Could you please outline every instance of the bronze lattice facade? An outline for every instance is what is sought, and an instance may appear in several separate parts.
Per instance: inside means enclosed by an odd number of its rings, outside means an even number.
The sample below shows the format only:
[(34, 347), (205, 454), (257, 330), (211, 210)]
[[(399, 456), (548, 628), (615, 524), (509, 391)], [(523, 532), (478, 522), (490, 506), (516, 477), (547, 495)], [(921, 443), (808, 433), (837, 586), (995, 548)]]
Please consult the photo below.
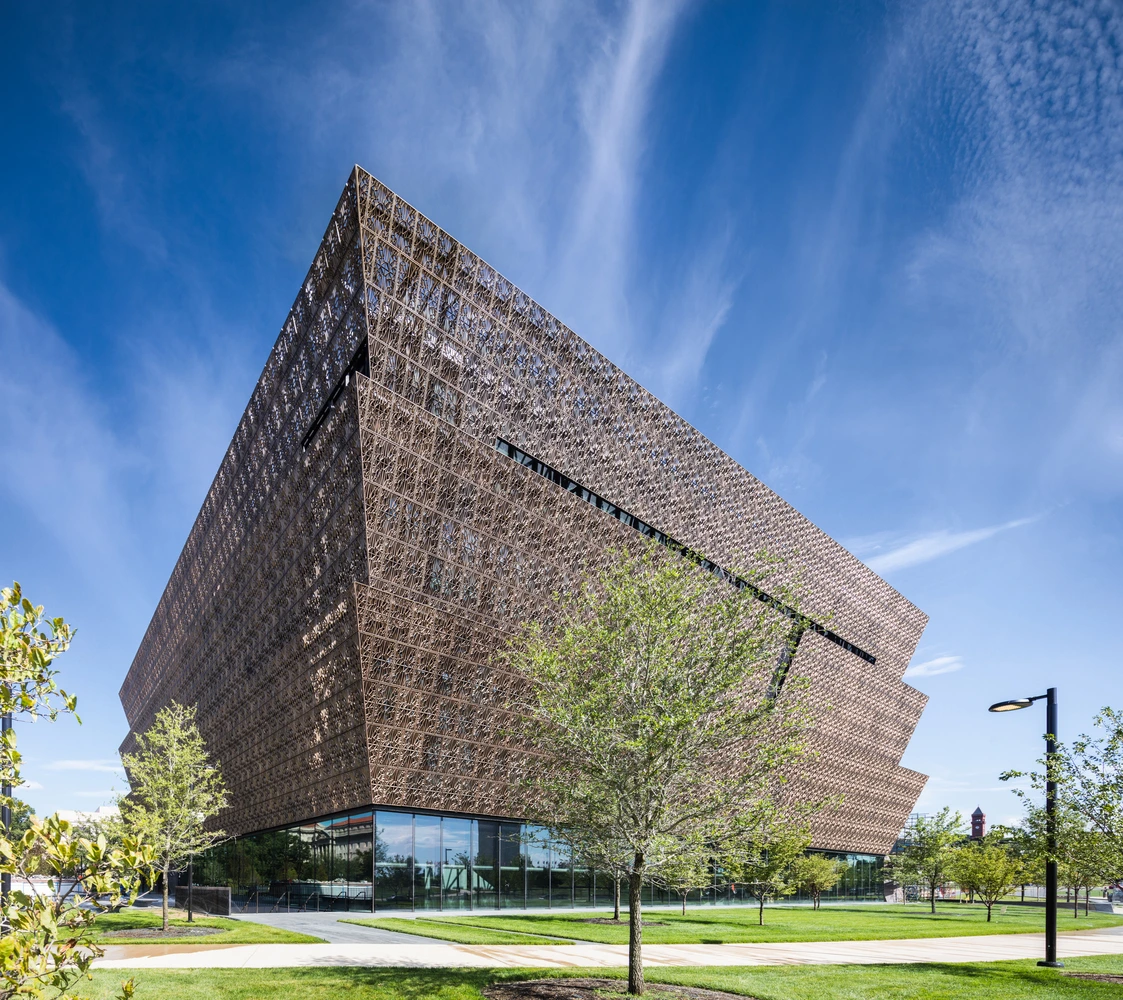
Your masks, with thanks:
[(130, 726), (142, 730), (169, 700), (198, 704), (200, 724), (233, 794), (222, 826), (238, 835), (373, 805), (485, 816), (518, 816), (507, 779), (521, 750), (510, 742), (503, 706), (514, 681), (492, 655), (508, 632), (613, 545), (666, 535), (722, 567), (762, 548), (785, 557), (804, 588), (803, 612), (826, 627), (804, 631), (790, 671), (808, 675), (821, 714), (814, 729), (815, 763), (794, 791), (800, 795), (844, 794), (842, 808), (818, 818), (814, 846), (839, 851), (887, 852), (927, 779), (898, 765), (926, 699), (901, 679), (927, 618), (879, 577), (483, 261), (358, 167), (354, 169), (120, 691)]

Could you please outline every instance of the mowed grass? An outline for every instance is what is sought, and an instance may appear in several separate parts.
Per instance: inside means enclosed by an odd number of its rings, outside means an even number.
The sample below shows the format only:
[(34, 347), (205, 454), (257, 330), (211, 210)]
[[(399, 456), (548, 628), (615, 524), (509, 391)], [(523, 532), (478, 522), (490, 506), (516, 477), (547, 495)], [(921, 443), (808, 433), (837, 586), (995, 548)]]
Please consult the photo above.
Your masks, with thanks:
[[(924, 965), (707, 967), (647, 970), (647, 980), (716, 989), (765, 1000), (1021, 1000), (1117, 1000), (1123, 993), (1120, 985), (1077, 979), (1062, 974), (1075, 971), (1123, 974), (1123, 956), (1069, 959), (1064, 970), (1040, 969), (1031, 961)], [(137, 986), (137, 1000), (271, 1000), (281, 994), (289, 1000), (480, 1000), (484, 988), (493, 982), (565, 976), (623, 977), (624, 970), (449, 970), (318, 968), (312, 969), (192, 970), (132, 970)], [(108, 1000), (116, 994), (127, 970), (98, 970), (80, 992), (94, 1000)]]
[(551, 945), (572, 945), (574, 941), (511, 932), (480, 928), (467, 923), (451, 920), (420, 918), (412, 919), (378, 918), (355, 918), (342, 920), (338, 922), (369, 927), (426, 938), (468, 944), (495, 945), (499, 944), (520, 945), (530, 944)]
[(160, 913), (148, 910), (126, 909), (117, 913), (103, 914), (97, 917), (94, 925), (95, 939), (100, 945), (134, 944), (141, 945), (154, 943), (199, 944), (323, 943), (321, 938), (272, 927), (263, 924), (220, 917), (195, 916), (193, 926), (176, 910), (169, 924), (173, 928), (196, 926), (220, 928), (222, 933), (176, 937), (105, 937), (110, 932), (143, 928), (159, 928), (162, 922)]
[[(759, 926), (756, 908), (697, 908), (683, 916), (676, 911), (650, 910), (644, 912), (643, 942), (647, 944), (867, 940), (1042, 932), (1044, 928), (1043, 908), (1009, 906), (1005, 915), (996, 906), (991, 923), (986, 922), (985, 906), (951, 903), (938, 906), (934, 916), (925, 904), (826, 905), (817, 911), (807, 907), (767, 907), (763, 927)], [(589, 922), (597, 913), (556, 913), (495, 917), (480, 913), (462, 917), (432, 918), (430, 923), (490, 930), (506, 934), (538, 934), (598, 943), (625, 944), (629, 936), (626, 913), (618, 924)], [(1123, 925), (1123, 915), (1095, 913), (1077, 918), (1061, 913), (1057, 922), (1061, 931)], [(493, 939), (473, 942), (486, 944), (501, 943)]]

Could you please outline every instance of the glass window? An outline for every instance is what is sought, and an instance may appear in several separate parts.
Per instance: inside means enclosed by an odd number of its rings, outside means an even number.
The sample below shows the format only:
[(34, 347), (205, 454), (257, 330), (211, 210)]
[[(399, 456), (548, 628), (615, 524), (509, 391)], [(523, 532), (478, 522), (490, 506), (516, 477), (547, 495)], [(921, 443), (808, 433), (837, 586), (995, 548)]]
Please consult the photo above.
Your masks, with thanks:
[(376, 813), (375, 881), (375, 908), (413, 908), (413, 816), (407, 813), (386, 812), (381, 810)]
[(416, 908), (440, 909), (441, 905), (441, 821), (439, 817), (420, 815), (415, 815), (414, 820), (415, 854), (414, 877), (414, 904)]
[(556, 907), (568, 907), (573, 905), (573, 875), (570, 851), (567, 845), (560, 843), (553, 843), (552, 848), (550, 883), (551, 906)]
[(346, 821), (347, 865), (345, 874), (347, 883), (347, 909), (371, 910), (372, 881), (373, 817), (370, 812), (352, 814)]
[(522, 827), (517, 824), (500, 824), (500, 880), (501, 906), (521, 908), (525, 907), (526, 860), (523, 852)]
[(442, 822), (441, 875), (443, 908), (471, 908), (471, 822), (466, 819), (445, 818)]
[(526, 882), (526, 903), (527, 907), (550, 906), (550, 851), (546, 831), (539, 827), (527, 826), (525, 829), (523, 850), (527, 865)]
[(497, 892), (499, 881), (498, 863), (499, 859), (499, 824), (493, 821), (481, 820), (473, 820), (474, 842), (473, 885), (474, 893), (474, 905), (479, 908), (494, 908), (498, 906)]

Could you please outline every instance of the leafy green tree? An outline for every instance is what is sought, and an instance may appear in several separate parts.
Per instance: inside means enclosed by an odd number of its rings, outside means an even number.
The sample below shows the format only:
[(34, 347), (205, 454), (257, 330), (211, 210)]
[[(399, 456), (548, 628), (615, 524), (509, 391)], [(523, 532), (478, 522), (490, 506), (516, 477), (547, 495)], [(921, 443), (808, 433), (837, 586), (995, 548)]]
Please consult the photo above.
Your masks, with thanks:
[(613, 921), (620, 921), (620, 886), (628, 877), (630, 860), (628, 846), (613, 838), (605, 831), (590, 831), (582, 839), (580, 843), (568, 845), (570, 859), (574, 865), (591, 871), (602, 872), (610, 878), (614, 885), (613, 900)]
[(810, 842), (810, 836), (806, 828), (793, 827), (779, 817), (769, 816), (731, 842), (721, 857), (721, 868), (731, 880), (741, 884), (756, 897), (758, 904), (758, 923), (763, 926), (764, 907), (767, 901), (789, 896), (796, 891), (795, 865), (804, 854)]
[(991, 922), (993, 905), (1014, 889), (1024, 875), (1022, 865), (1006, 844), (997, 839), (988, 840), (972, 842), (953, 849), (948, 863), (948, 874), (962, 889), (981, 899), (987, 908), (987, 922)]
[[(1084, 891), (1086, 895), (1085, 913), (1088, 909), (1087, 896), (1092, 888), (1116, 881), (1123, 876), (1123, 869), (1115, 842), (1101, 831), (1092, 827), (1066, 796), (1062, 785), (1061, 800), (1055, 815), (1057, 849), (1054, 856), (1057, 866), (1058, 882), (1072, 894), (1074, 916), (1078, 916), (1080, 891)], [(1023, 825), (1034, 861), (1040, 870), (1048, 858), (1047, 841), (1047, 821), (1045, 809), (1032, 803), (1023, 792), (1028, 807)]]
[(11, 797), (11, 818), (10, 821), (11, 825), (9, 833), (11, 839), (16, 840), (31, 827), (34, 816), (31, 806), (17, 797)]
[(1123, 713), (1105, 706), (1093, 721), (1098, 734), (1080, 736), (1069, 748), (1062, 746), (1059, 751), (1059, 779), (1064, 801), (1083, 817), (1090, 828), (1100, 832), (1119, 857), (1123, 857)]
[(915, 885), (929, 891), (932, 913), (936, 910), (935, 902), (938, 889), (949, 880), (948, 869), (953, 850), (962, 840), (964, 835), (962, 815), (945, 806), (935, 817), (917, 815), (904, 832), (904, 846), (899, 853), (891, 855), (886, 867), (896, 881), (902, 885)]
[(196, 709), (173, 702), (158, 712), (152, 726), (144, 733), (135, 735), (135, 752), (123, 754), (122, 759), (130, 784), (130, 793), (119, 801), (122, 821), (126, 828), (139, 831), (155, 853), (156, 863), (163, 876), (162, 925), (164, 931), (168, 930), (168, 876), (191, 856), (206, 850), (225, 839), (225, 832), (205, 826), (228, 803), (223, 777), (212, 763), (196, 723)]
[(687, 896), (692, 892), (713, 885), (713, 850), (700, 843), (679, 842), (674, 852), (668, 852), (658, 869), (654, 870), (651, 879), (652, 883), (667, 890), (681, 898), (682, 913), (685, 917)]
[[(0, 831), (0, 875), (28, 880), (34, 874), (48, 873), (47, 893), (9, 890), (0, 901), (0, 999), (75, 997), (74, 988), (101, 952), (91, 941), (92, 924), (98, 914), (135, 898), (141, 878), (150, 868), (151, 856), (132, 835), (112, 849), (100, 838), (93, 840), (76, 835), (70, 824), (54, 815), (43, 820), (26, 815), (22, 830)], [(54, 720), (60, 713), (74, 714), (76, 699), (59, 688), (54, 661), (69, 649), (74, 630), (61, 618), (46, 618), (42, 606), (32, 605), (17, 583), (0, 591), (0, 714)], [(22, 784), (15, 731), (7, 731), (0, 742), (0, 781), (16, 789)], [(131, 979), (122, 985), (121, 997), (131, 997), (134, 987)], [(1, 803), (11, 808), (19, 802), (11, 796), (0, 796)]]
[(795, 860), (792, 869), (792, 881), (798, 888), (802, 888), (812, 897), (813, 909), (819, 909), (822, 892), (835, 888), (849, 867), (845, 862), (833, 859), (821, 854), (809, 853)]
[(529, 818), (547, 828), (554, 839), (572, 844), (617, 842), (627, 851), (629, 894), (629, 993), (643, 993), (641, 890), (649, 871), (677, 854), (676, 841), (689, 838), (721, 844), (744, 817), (771, 807), (788, 767), (803, 750), (804, 715), (794, 679), (777, 698), (768, 694), (776, 662), (788, 639), (791, 622), (772, 607), (655, 545), (636, 556), (624, 551), (603, 573), (560, 601), (554, 620), (528, 624), (509, 650), (509, 661), (524, 676), (528, 689), (510, 707), (526, 719), (524, 735), (540, 759), (528, 762), (525, 774)]

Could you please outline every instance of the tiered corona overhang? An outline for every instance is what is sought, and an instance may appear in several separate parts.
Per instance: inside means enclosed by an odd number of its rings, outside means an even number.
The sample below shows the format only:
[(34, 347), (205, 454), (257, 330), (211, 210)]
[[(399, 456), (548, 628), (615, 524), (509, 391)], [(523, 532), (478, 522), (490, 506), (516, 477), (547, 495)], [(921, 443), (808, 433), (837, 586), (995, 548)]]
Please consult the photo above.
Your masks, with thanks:
[[(508, 634), (614, 547), (636, 543), (636, 521), (725, 568), (762, 549), (787, 560), (780, 573), (799, 582), (806, 621), (790, 672), (809, 678), (816, 713), (813, 762), (801, 769), (791, 794), (843, 799), (815, 820), (814, 845), (826, 849), (885, 853), (927, 779), (898, 765), (927, 699), (901, 679), (927, 618), (917, 608), (514, 285), (360, 168), (355, 168), (127, 675), (120, 694), (132, 730), (142, 730), (169, 700), (198, 704), (201, 727), (230, 785), (232, 805), (221, 821), (231, 833), (246, 833), (370, 804), (517, 817), (518, 800), (508, 780), (521, 753), (507, 706), (517, 681), (494, 655)], [(509, 457), (515, 448), (557, 473), (553, 480)], [(595, 502), (557, 484), (560, 478), (580, 485)]]

